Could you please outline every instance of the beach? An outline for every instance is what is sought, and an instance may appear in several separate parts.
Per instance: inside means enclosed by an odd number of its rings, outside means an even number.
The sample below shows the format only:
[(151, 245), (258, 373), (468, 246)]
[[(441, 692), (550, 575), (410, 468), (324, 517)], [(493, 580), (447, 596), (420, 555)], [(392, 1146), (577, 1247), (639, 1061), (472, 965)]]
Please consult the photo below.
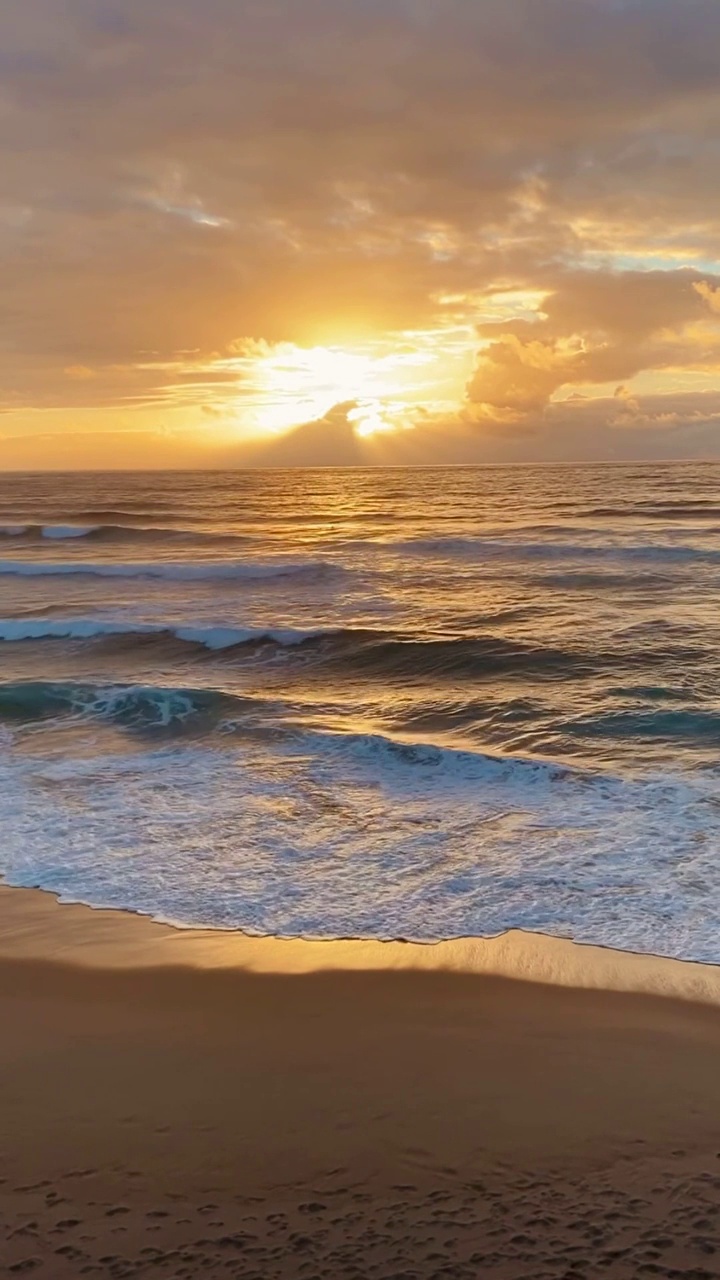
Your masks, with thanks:
[(716, 224), (720, 116), (720, 0), (5, 0), (0, 5), (0, 1154), (0, 1280), (720, 1280), (720, 221)]
[(3, 888), (0, 951), (3, 1254), (8, 1275), (68, 1276), (416, 1277), (714, 1275), (720, 1184), (720, 982), (713, 968), (609, 953), (559, 940), (515, 936), (426, 947), (407, 944), (283, 942), (208, 931), (181, 931), (139, 917), (61, 904), (45, 893)]

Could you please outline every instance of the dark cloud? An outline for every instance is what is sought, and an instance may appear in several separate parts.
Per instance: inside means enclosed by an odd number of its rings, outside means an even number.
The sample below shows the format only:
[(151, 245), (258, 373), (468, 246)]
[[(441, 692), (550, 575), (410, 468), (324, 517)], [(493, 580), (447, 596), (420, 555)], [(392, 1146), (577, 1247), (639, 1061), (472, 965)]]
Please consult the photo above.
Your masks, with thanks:
[(386, 438), (374, 450), (374, 459), (392, 463), (421, 464), (439, 456), (448, 465), (541, 462), (632, 461), (650, 457), (663, 460), (717, 457), (720, 452), (720, 390), (706, 393), (682, 393), (635, 397), (624, 394), (590, 399), (577, 395), (549, 406), (542, 415), (509, 425), (488, 423), (482, 432), (468, 419), (436, 420), (422, 427)]
[(299, 426), (282, 437), (256, 445), (242, 447), (223, 453), (223, 465), (248, 465), (261, 467), (296, 466), (349, 466), (362, 465), (368, 458), (348, 416), (357, 403), (351, 401), (335, 405), (321, 419)]

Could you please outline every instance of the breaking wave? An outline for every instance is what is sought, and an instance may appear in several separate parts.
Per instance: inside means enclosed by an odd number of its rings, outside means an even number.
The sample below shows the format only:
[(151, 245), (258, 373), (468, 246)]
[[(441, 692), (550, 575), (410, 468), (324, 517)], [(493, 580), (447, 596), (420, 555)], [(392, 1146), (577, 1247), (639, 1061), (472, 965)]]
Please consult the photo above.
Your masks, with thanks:
[(0, 620), (0, 642), (19, 642), (33, 640), (91, 640), (115, 637), (131, 640), (142, 638), (173, 639), (212, 650), (219, 650), (248, 645), (271, 645), (285, 647), (302, 644), (310, 640), (335, 633), (321, 630), (304, 630), (293, 628), (244, 628), (217, 626), (178, 626), (150, 623), (76, 618), (62, 619), (24, 618)]
[(116, 684), (110, 685), (57, 681), (13, 681), (0, 684), (0, 721), (23, 723), (67, 716), (95, 716), (129, 726), (170, 727), (174, 722), (184, 724), (192, 717), (218, 716), (231, 707), (236, 711), (245, 704), (254, 704), (256, 700), (230, 696), (211, 689), (187, 689), (156, 686)]
[(221, 729), (226, 737), (242, 727), (247, 713), (262, 712), (266, 718), (275, 715), (277, 728), (284, 727), (290, 751), (311, 751), (316, 757), (351, 761), (360, 766), (384, 769), (396, 767), (446, 772), (458, 781), (511, 778), (548, 782), (560, 781), (569, 774), (591, 780), (592, 774), (547, 760), (518, 757), (392, 737), (382, 733), (341, 732), (281, 720), (285, 704), (278, 700), (247, 696), (207, 687), (176, 687), (127, 683), (104, 684), (95, 682), (18, 680), (0, 683), (0, 722), (20, 724), (70, 717), (107, 720), (123, 728), (185, 728), (194, 720), (204, 726)]
[(589, 659), (568, 650), (514, 643), (493, 636), (424, 638), (356, 628), (233, 627), (229, 626), (183, 625), (89, 618), (22, 618), (0, 620), (0, 641), (127, 639), (128, 645), (155, 640), (162, 643), (171, 639), (210, 650), (228, 650), (245, 647), (301, 648), (336, 666), (345, 665), (369, 676), (431, 675), (436, 678), (496, 672), (528, 671), (569, 672), (576, 676)]
[[(550, 678), (554, 681), (590, 678), (600, 671), (645, 669), (655, 653), (642, 632), (635, 648), (626, 642), (621, 648), (605, 651), (528, 643), (490, 634), (430, 637), (361, 628), (323, 626), (306, 628), (266, 625), (248, 627), (196, 623), (154, 622), (92, 617), (21, 617), (0, 619), (0, 642), (49, 641), (68, 640), (94, 642), (114, 640), (128, 650), (141, 644), (145, 653), (155, 644), (160, 651), (170, 642), (187, 645), (190, 650), (264, 652), (292, 651), (307, 661), (312, 659), (335, 676), (349, 674), (361, 678), (403, 680), (470, 680), (489, 676)], [(690, 645), (668, 639), (656, 652), (657, 659), (682, 661), (700, 656)]]
[(245, 544), (257, 540), (250, 535), (227, 532), (215, 532), (178, 526), (146, 525), (139, 523), (107, 523), (83, 525), (53, 525), (19, 523), (0, 525), (0, 537), (16, 540), (21, 540), (23, 544), (45, 540), (58, 541), (79, 539), (101, 542), (161, 544), (187, 542), (196, 545), (222, 545)]
[[(43, 886), (68, 900), (135, 910), (183, 924), (214, 926), (282, 936), (416, 938), (492, 935), (514, 927), (573, 936), (578, 940), (702, 959), (717, 959), (717, 863), (712, 839), (716, 799), (702, 784), (655, 774), (633, 783), (603, 770), (574, 769), (552, 761), (394, 739), (382, 733), (339, 733), (292, 723), (271, 706), (280, 733), (256, 736), (244, 701), (206, 690), (56, 685), (39, 688), (4, 687), (12, 719), (74, 713), (81, 721), (58, 754), (56, 739), (31, 723), (32, 753), (0, 751), (4, 874), (11, 884)], [(135, 737), (127, 751), (98, 750), (97, 716)], [(150, 740), (145, 730), (169, 729), (179, 741)], [(206, 728), (210, 735), (188, 740), (183, 733), (194, 721)]]

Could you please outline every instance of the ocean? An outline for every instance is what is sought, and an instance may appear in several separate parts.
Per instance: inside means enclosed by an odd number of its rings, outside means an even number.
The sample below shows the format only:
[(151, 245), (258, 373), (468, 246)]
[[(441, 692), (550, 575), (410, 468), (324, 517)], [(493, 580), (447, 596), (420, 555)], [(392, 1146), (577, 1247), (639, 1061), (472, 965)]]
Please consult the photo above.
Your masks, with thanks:
[(435, 939), (495, 935), (515, 927), (626, 949), (720, 962), (720, 464), (689, 464), (188, 473), (6, 475), (0, 478), (0, 873), (9, 885), (40, 886), (69, 901), (129, 909), (186, 926), (211, 926), (281, 936)]

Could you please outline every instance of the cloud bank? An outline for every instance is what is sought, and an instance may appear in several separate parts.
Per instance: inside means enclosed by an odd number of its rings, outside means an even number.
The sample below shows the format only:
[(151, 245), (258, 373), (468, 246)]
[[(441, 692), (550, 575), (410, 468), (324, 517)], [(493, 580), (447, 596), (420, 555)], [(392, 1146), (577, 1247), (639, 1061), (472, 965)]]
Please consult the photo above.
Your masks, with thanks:
[[(0, 465), (201, 465), (220, 457), (252, 460), (260, 446), (241, 444), (272, 426), (316, 425), (266, 444), (279, 463), (342, 457), (365, 462), (717, 455), (720, 404), (720, 6), (713, 0), (290, 0), (6, 0), (0, 11)], [(328, 378), (294, 410), (266, 354), (290, 348), (358, 350), (382, 372), (372, 393), (380, 414), (404, 416), (406, 430), (358, 436), (336, 405), (362, 397), (363, 387)]]

